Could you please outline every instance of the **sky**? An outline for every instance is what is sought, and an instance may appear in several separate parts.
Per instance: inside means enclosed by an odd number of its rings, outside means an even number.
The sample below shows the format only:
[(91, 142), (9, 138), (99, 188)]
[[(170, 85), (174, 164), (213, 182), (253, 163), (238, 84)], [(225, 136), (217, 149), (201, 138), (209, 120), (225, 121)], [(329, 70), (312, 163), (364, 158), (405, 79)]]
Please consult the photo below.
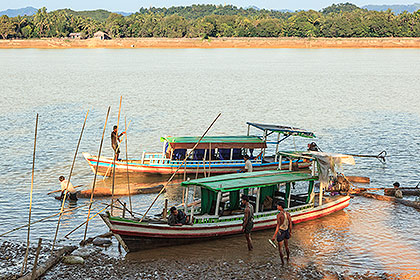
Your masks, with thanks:
[(273, 9), (287, 9), (294, 10), (303, 9), (305, 10), (310, 9), (319, 10), (334, 3), (350, 2), (359, 6), (370, 4), (413, 4), (416, 0), (352, 0), (354, 1), (346, 0), (339, 1), (323, 0), (235, 0), (231, 1), (205, 0), (0, 0), (0, 10), (23, 8), (24, 7), (31, 6), (36, 8), (45, 7), (49, 10), (68, 8), (75, 10), (82, 10), (105, 9), (111, 11), (116, 11), (135, 12), (141, 7), (147, 8), (151, 6), (158, 7), (183, 6), (194, 4), (231, 4), (236, 6), (247, 7), (252, 5), (260, 8)]

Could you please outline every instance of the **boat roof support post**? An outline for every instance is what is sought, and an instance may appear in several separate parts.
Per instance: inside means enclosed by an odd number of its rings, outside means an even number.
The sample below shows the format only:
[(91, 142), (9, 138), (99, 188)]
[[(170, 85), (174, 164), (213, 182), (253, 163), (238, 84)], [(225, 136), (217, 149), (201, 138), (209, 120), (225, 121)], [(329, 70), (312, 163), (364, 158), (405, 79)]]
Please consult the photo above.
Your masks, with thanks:
[(186, 188), (185, 189), (185, 195), (184, 206), (185, 214), (187, 215), (188, 198), (189, 191), (189, 187), (188, 187)]
[(274, 160), (276, 163), (278, 156), (279, 144), (280, 134), (279, 132), (278, 134), (276, 146), (275, 155), (275, 160)]
[(248, 137), (250, 134), (250, 124), (248, 124), (247, 135)]
[(216, 203), (215, 215), (218, 216), (219, 214), (219, 210), (222, 194), (222, 192), (220, 191), (218, 191)]
[(211, 166), (212, 154), (211, 147), (211, 143), (209, 143), (209, 166), (208, 175), (210, 178), (211, 174), (210, 176), (211, 172)]
[(324, 184), (321, 180), (320, 184), (319, 195), (319, 205), (320, 207), (323, 203), (323, 194)]
[(308, 192), (308, 196), (306, 200), (306, 204), (313, 203), (314, 199), (314, 181), (309, 181)]
[(260, 206), (261, 190), (261, 188), (257, 188), (256, 204), (256, 209), (255, 213), (258, 213), (260, 209), (259, 210)]
[(230, 160), (234, 159), (233, 158), (233, 147), (230, 152)]
[(282, 168), (282, 155), (279, 156), (279, 160), (278, 169), (281, 170)]
[(286, 208), (290, 208), (290, 204), (291, 192), (291, 183), (289, 182), (287, 183), (286, 184), (285, 201), (285, 206)]

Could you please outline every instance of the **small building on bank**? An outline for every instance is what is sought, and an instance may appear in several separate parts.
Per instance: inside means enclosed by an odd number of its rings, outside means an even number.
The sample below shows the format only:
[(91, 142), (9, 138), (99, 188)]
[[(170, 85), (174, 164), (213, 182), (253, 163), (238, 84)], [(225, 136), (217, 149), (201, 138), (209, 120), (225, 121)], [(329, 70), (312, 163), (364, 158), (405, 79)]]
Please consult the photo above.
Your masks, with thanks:
[(112, 38), (106, 33), (101, 31), (97, 31), (99, 32), (94, 33), (94, 38), (96, 38), (102, 40), (108, 40)]
[(81, 33), (70, 33), (69, 36), (70, 39), (81, 39)]

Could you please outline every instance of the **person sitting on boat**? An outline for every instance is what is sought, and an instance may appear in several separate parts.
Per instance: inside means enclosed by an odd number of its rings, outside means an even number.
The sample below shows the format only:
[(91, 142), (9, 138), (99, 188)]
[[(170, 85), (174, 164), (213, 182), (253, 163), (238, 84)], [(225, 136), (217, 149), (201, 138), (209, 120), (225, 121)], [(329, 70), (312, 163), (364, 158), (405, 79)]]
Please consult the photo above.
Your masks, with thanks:
[(397, 198), (403, 198), (403, 196), (402, 191), (398, 188), (400, 188), (400, 184), (399, 182), (395, 182), (394, 184), (393, 182), (393, 186), (395, 190), (395, 192), (394, 196)]
[(120, 137), (126, 132), (123, 132), (117, 136), (117, 132), (118, 126), (115, 125), (111, 134), (111, 141), (112, 149), (114, 150), (115, 156), (115, 160), (119, 160), (120, 148), (119, 150)]
[(308, 151), (317, 151), (318, 153), (319, 149), (319, 148), (315, 142), (310, 142), (312, 143), (308, 144)]
[(251, 161), (249, 156), (248, 155), (244, 155), (243, 158), (245, 162), (245, 165), (243, 169), (241, 169), (241, 172), (252, 172), (253, 170), (252, 162)]
[(241, 200), (242, 200), (242, 204), (245, 208), (244, 211), (244, 215), (242, 227), (242, 231), (244, 232), (247, 243), (248, 249), (249, 251), (253, 250), (252, 240), (251, 239), (251, 235), (250, 235), (254, 225), (254, 211), (253, 207), (249, 202), (249, 197), (246, 195), (242, 195)]
[(181, 210), (179, 210), (174, 206), (170, 208), (170, 211), (171, 213), (168, 218), (168, 224), (172, 226), (180, 226), (184, 225), (188, 223), (189, 217)]
[(279, 200), (277, 203), (277, 209), (279, 212), (277, 215), (277, 223), (276, 230), (272, 238), (273, 243), (277, 238), (279, 252), (282, 264), (284, 264), (282, 248), (283, 243), (284, 243), (284, 247), (286, 252), (287, 260), (289, 260), (290, 253), (288, 245), (288, 241), (291, 235), (292, 229), (292, 223), (290, 214), (283, 209), (282, 204)]
[(66, 181), (64, 176), (60, 176), (59, 179), (59, 180), (61, 183), (61, 199), (65, 198), (64, 197), (65, 192), (67, 192), (68, 197), (70, 200), (77, 201), (77, 197), (75, 188), (74, 187), (71, 183), (71, 182)]

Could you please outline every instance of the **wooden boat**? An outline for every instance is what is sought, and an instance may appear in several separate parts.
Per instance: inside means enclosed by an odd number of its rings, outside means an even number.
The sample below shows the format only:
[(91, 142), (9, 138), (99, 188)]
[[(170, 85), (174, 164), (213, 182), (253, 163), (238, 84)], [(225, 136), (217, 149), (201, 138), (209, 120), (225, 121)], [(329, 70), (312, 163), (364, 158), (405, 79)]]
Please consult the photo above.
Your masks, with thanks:
[[(243, 136), (207, 136), (203, 138), (179, 172), (181, 174), (205, 175), (234, 173), (241, 169), (245, 166), (243, 158), (244, 153), (250, 156), (254, 171), (258, 171), (280, 169), (303, 169), (308, 168), (311, 164), (310, 160), (299, 158), (289, 158), (279, 155), (279, 143), (291, 136), (297, 136), (309, 138), (313, 138), (316, 136), (311, 132), (296, 128), (274, 125), (248, 123), (248, 134)], [(115, 166), (115, 173), (126, 174), (128, 165), (128, 172), (147, 175), (162, 175), (174, 173), (182, 163), (188, 153), (195, 145), (200, 137), (160, 137), (163, 144), (162, 152), (156, 153), (151, 153), (143, 152), (141, 159), (116, 161)], [(82, 153), (92, 170), (103, 176), (111, 176), (113, 171), (113, 157), (100, 157), (97, 171), (96, 169), (98, 158), (88, 153)], [(263, 131), (263, 136), (249, 136), (249, 129), (251, 126)], [(276, 151), (274, 155), (266, 155), (267, 144), (276, 144)], [(267, 141), (267, 137), (274, 132), (278, 134), (277, 141)], [(254, 150), (258, 150), (258, 154), (254, 154)], [(285, 136), (280, 140), (280, 135)]]
[[(159, 247), (171, 246), (241, 234), (242, 230), (243, 211), (240, 206), (240, 194), (248, 194), (255, 210), (253, 232), (276, 227), (276, 216), (277, 212), (275, 205), (279, 200), (284, 203), (286, 211), (290, 212), (294, 223), (299, 223), (319, 218), (341, 210), (349, 205), (350, 195), (324, 196), (322, 191), (316, 196), (314, 192), (314, 182), (319, 178), (310, 172), (274, 170), (276, 171), (265, 171), (222, 175), (183, 182), (181, 186), (185, 188), (186, 197), (183, 210), (193, 222), (191, 225), (175, 226), (168, 225), (165, 219), (145, 219), (141, 222), (137, 219), (124, 218), (113, 216), (107, 213), (100, 216), (127, 252), (130, 252)], [(187, 207), (188, 201), (192, 201), (193, 191), (196, 187), (200, 189), (201, 195), (201, 201), (199, 205), (193, 203), (191, 207)], [(307, 186), (303, 186), (305, 190), (305, 194), (292, 194), (292, 189), (301, 182), (306, 182)]]
[[(408, 195), (419, 196), (420, 194), (420, 188), (416, 187), (405, 187), (403, 188), (399, 188), (401, 191), (403, 195)], [(396, 189), (394, 188), (385, 188), (384, 190), (384, 194), (388, 196), (395, 196), (395, 193)]]

